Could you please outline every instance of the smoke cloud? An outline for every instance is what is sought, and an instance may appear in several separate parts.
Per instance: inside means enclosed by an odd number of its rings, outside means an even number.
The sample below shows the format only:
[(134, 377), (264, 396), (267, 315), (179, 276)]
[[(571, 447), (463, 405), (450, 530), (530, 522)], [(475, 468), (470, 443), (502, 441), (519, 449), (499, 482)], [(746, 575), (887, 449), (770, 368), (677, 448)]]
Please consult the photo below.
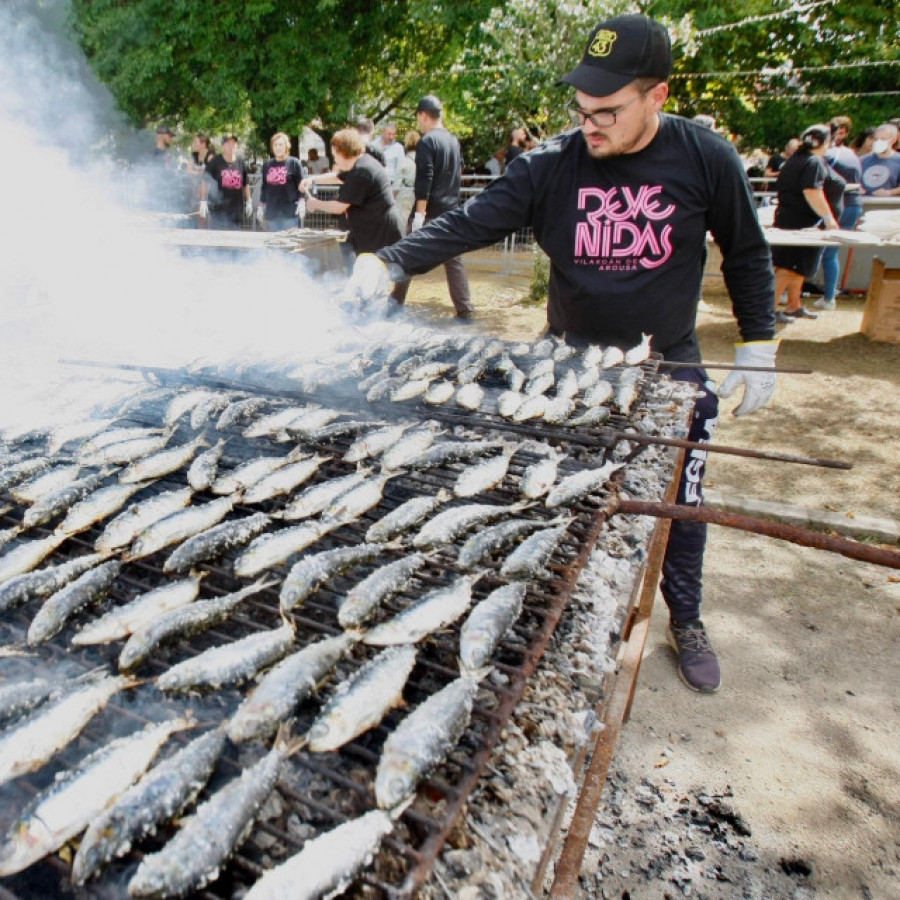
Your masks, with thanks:
[(122, 200), (129, 195), (129, 172), (117, 159), (123, 147), (153, 147), (152, 136), (126, 128), (107, 90), (97, 83), (67, 28), (68, 0), (14, 1), (0, 6), (0, 158), (7, 176), (3, 211), (7, 225), (0, 243), (0, 427), (76, 420), (98, 402), (125, 388), (109, 371), (72, 367), (59, 361), (77, 359), (177, 368), (198, 360), (283, 360), (289, 369), (359, 337), (334, 300), (334, 293), (310, 276), (296, 255), (271, 252), (251, 264), (225, 264), (180, 254), (165, 247)]

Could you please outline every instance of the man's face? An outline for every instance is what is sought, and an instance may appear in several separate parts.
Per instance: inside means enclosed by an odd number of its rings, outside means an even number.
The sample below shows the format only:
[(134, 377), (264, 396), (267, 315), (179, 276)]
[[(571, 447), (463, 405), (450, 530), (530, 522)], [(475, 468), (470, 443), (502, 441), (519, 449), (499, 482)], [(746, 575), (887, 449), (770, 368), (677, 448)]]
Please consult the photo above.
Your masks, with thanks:
[(577, 90), (574, 101), (582, 112), (591, 114), (615, 112), (615, 123), (610, 125), (599, 127), (586, 117), (581, 129), (589, 155), (596, 159), (627, 154), (639, 151), (652, 140), (658, 127), (658, 114), (668, 94), (668, 85), (661, 82), (642, 94), (633, 83), (610, 95), (598, 98)]
[(384, 127), (382, 134), (383, 144), (388, 145), (395, 140), (397, 131), (395, 126), (389, 125)]
[(834, 145), (839, 146), (844, 144), (849, 134), (847, 126), (839, 125), (836, 129), (833, 136), (833, 141)]

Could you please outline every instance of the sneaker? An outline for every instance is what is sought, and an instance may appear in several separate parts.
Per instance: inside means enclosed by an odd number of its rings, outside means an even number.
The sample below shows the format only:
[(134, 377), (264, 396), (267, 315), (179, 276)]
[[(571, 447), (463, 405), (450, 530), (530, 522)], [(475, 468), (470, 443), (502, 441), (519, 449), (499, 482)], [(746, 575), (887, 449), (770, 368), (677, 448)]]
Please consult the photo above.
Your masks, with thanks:
[(776, 314), (776, 323), (784, 325), (790, 324), (796, 321), (794, 317), (786, 314), (782, 311), (778, 310)]
[(814, 320), (818, 318), (817, 314), (809, 312), (806, 308), (801, 306), (797, 310), (791, 311), (785, 311), (785, 315), (797, 319), (804, 318)]
[(680, 676), (685, 685), (694, 691), (710, 693), (717, 691), (721, 683), (720, 667), (716, 656), (711, 646), (703, 623), (699, 620), (680, 624), (670, 621), (666, 632), (668, 642), (678, 655)]
[(814, 307), (821, 310), (834, 310), (836, 307), (836, 303), (834, 299), (828, 300), (823, 297), (813, 302)]

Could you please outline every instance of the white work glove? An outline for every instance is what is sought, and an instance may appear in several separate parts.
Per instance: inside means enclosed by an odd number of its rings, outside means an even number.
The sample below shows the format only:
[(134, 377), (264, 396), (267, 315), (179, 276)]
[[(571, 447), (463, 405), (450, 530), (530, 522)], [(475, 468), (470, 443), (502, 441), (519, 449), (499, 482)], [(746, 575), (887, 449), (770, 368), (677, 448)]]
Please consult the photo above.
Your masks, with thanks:
[(425, 218), (425, 213), (418, 212), (414, 213), (411, 225), (411, 232), (415, 232), (421, 228), (424, 224)]
[[(732, 411), (734, 415), (741, 416), (751, 413), (764, 406), (769, 400), (774, 392), (776, 381), (775, 372), (764, 372), (745, 369), (730, 372), (718, 392), (718, 396), (725, 398), (730, 397), (742, 384), (745, 388), (743, 398), (739, 406)], [(735, 366), (774, 367), (776, 354), (779, 343), (778, 339), (735, 344)]]
[(199, 216), (204, 219), (208, 218), (208, 202), (205, 200), (199, 200)]
[(265, 217), (265, 207), (258, 207), (256, 213), (256, 217), (257, 221), (260, 225), (263, 224)]
[(357, 297), (365, 301), (386, 296), (391, 288), (391, 282), (386, 265), (376, 256), (371, 253), (363, 253), (358, 256), (354, 264), (353, 270), (344, 292), (346, 296)]
[(252, 216), (252, 212), (253, 208), (251, 199), (245, 202), (244, 210), (246, 217), (249, 218)]

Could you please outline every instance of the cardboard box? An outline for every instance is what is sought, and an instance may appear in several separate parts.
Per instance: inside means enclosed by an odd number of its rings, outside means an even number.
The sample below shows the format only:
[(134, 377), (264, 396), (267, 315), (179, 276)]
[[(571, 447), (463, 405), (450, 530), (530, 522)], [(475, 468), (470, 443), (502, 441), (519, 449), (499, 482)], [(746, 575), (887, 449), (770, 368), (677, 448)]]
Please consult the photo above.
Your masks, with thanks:
[(900, 268), (887, 268), (881, 259), (873, 259), (871, 280), (860, 331), (875, 341), (900, 343)]

